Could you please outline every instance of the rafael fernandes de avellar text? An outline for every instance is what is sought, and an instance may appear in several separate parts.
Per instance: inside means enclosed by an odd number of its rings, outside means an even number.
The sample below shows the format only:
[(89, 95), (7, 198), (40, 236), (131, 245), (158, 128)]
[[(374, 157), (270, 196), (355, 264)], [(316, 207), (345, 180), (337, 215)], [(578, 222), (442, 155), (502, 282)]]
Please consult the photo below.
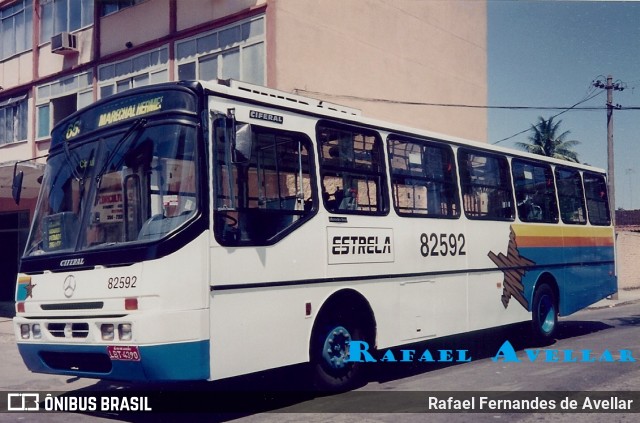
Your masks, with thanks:
[(632, 410), (634, 399), (624, 399), (614, 396), (603, 398), (598, 398), (587, 396), (579, 400), (568, 397), (553, 399), (547, 399), (536, 397), (529, 399), (495, 399), (485, 396), (474, 396), (464, 399), (458, 399), (450, 396), (444, 400), (434, 396), (428, 396), (427, 406), (430, 411), (496, 411), (500, 410), (504, 411), (513, 410), (542, 411), (554, 410), (561, 411), (586, 411), (591, 412), (595, 411)]

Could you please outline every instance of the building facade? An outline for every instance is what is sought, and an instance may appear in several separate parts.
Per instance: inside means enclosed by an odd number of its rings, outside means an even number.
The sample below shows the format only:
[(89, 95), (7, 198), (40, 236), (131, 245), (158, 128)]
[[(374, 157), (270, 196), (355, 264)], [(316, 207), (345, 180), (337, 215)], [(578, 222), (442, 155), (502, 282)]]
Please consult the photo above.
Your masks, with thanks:
[[(487, 100), (487, 38), (485, 1), (331, 0), (0, 0), (0, 242), (3, 247), (0, 277), (0, 301), (12, 300), (15, 275), (37, 196), (38, 181), (49, 145), (49, 133), (55, 124), (78, 109), (111, 94), (147, 84), (186, 79), (236, 79), (334, 102), (361, 109), (364, 115), (465, 138), (486, 141), (487, 115), (484, 109), (431, 106), (435, 104), (485, 105)], [(17, 206), (10, 195), (15, 162), (25, 174), (21, 202)]]

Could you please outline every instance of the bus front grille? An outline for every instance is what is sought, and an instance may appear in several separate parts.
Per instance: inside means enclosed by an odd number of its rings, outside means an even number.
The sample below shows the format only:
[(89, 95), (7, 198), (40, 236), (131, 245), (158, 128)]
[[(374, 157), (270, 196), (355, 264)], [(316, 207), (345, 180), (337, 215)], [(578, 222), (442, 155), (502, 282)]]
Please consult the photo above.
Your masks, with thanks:
[(88, 323), (47, 323), (47, 329), (52, 336), (58, 338), (87, 338), (89, 331), (89, 327)]
[(40, 306), (42, 310), (47, 311), (72, 310), (91, 310), (102, 309), (104, 306), (104, 302), (98, 301), (96, 302), (90, 302), (70, 303), (48, 304), (43, 304)]

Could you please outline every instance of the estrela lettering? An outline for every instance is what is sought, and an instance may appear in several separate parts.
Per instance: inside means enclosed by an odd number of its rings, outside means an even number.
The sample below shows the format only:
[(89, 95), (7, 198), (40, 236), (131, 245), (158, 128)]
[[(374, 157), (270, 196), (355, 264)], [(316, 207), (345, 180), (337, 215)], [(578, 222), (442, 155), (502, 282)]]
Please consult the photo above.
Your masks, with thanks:
[(382, 239), (377, 236), (334, 236), (332, 240), (332, 248), (331, 250), (333, 255), (366, 255), (387, 254), (391, 254), (391, 239), (388, 235)]

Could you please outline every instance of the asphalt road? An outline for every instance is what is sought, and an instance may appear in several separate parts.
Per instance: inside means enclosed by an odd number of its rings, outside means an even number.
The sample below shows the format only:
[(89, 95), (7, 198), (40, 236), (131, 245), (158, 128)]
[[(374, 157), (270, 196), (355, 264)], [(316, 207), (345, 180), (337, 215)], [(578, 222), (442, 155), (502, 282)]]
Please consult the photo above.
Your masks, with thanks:
[[(459, 363), (382, 362), (371, 364), (368, 383), (358, 390), (332, 396), (318, 396), (307, 391), (301, 377), (305, 369), (299, 366), (211, 383), (132, 385), (29, 373), (21, 362), (12, 335), (0, 332), (0, 387), (4, 392), (46, 390), (90, 394), (99, 391), (159, 393), (165, 404), (180, 403), (179, 410), (206, 409), (212, 406), (221, 412), (193, 415), (161, 415), (155, 412), (125, 413), (40, 413), (0, 414), (0, 421), (18, 421), (66, 422), (70, 417), (77, 421), (97, 422), (112, 421), (208, 421), (275, 422), (303, 421), (322, 422), (410, 422), (427, 420), (431, 422), (498, 421), (543, 422), (549, 421), (614, 422), (638, 421), (639, 414), (619, 412), (578, 414), (559, 413), (560, 401), (566, 397), (577, 398), (578, 408), (583, 408), (585, 394), (593, 397), (591, 401), (628, 394), (635, 400), (633, 411), (640, 411), (640, 302), (608, 308), (585, 310), (562, 320), (558, 339), (550, 345), (537, 345), (530, 340), (526, 325), (517, 325), (423, 343), (393, 350), (397, 359), (402, 357), (401, 349), (414, 349), (419, 357), (426, 348), (434, 355), (440, 350), (466, 350), (471, 361)], [(531, 401), (548, 397), (556, 402), (554, 413), (536, 412), (517, 413), (508, 410), (484, 409), (482, 413), (437, 413), (427, 408), (428, 396), (462, 398), (475, 397), (477, 412), (482, 397), (497, 399), (516, 397)], [(504, 362), (514, 358), (504, 341), (513, 345), (518, 361)], [(550, 391), (569, 392), (564, 395)]]

